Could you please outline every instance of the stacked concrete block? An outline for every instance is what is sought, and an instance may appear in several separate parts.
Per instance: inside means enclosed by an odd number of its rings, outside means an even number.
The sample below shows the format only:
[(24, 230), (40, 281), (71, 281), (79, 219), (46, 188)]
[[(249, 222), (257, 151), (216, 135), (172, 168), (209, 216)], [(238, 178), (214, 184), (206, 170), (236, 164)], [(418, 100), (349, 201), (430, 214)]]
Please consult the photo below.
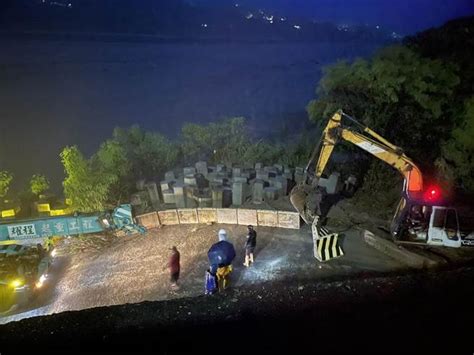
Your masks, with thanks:
[(294, 179), (297, 184), (301, 183), (304, 179), (304, 168), (298, 167), (295, 169), (294, 178)]
[(223, 190), (222, 186), (218, 186), (212, 189), (212, 207), (218, 208), (222, 208), (223, 206)]
[(275, 187), (268, 187), (264, 188), (264, 194), (266, 201), (272, 201), (278, 199), (278, 189)]
[(160, 201), (157, 186), (155, 182), (150, 182), (145, 185), (151, 200), (152, 204), (158, 204)]
[(269, 178), (276, 178), (274, 177), (278, 176), (278, 172), (275, 170), (270, 170), (272, 171), (268, 171)]
[(278, 172), (276, 168), (272, 166), (265, 166), (264, 169), (265, 172), (267, 172), (269, 177), (276, 177), (278, 174)]
[(142, 191), (140, 190), (144, 190), (145, 186), (145, 180), (143, 179), (141, 179), (136, 182), (136, 186), (137, 190)]
[(169, 171), (165, 173), (165, 180), (170, 181), (175, 180), (176, 178), (175, 173), (174, 175), (174, 171)]
[(242, 171), (240, 175), (241, 178), (250, 179), (251, 175), (251, 172), (249, 171)]
[(225, 179), (222, 177), (217, 177), (213, 179), (212, 182), (214, 184), (224, 185)]
[(260, 204), (263, 202), (264, 198), (264, 182), (261, 180), (256, 180), (252, 188), (252, 202), (256, 204)]
[(183, 175), (185, 176), (190, 175), (194, 175), (196, 173), (196, 169), (193, 167), (184, 167), (183, 170)]
[(199, 161), (201, 162), (197, 162), (195, 165), (197, 173), (201, 174), (206, 177), (207, 177), (208, 171), (207, 162), (203, 161)]
[(188, 174), (184, 176), (184, 184), (187, 185), (192, 186), (196, 186), (197, 184), (196, 178), (194, 174)]
[(284, 170), (284, 169), (283, 165), (279, 164), (274, 164), (273, 166), (277, 171), (278, 174), (282, 174)]
[(240, 182), (234, 182), (232, 186), (232, 204), (236, 206), (240, 206), (244, 203), (245, 193), (245, 188), (244, 183)]
[(206, 178), (207, 178), (207, 180), (211, 182), (215, 179), (216, 179), (218, 175), (217, 174), (216, 172), (209, 172)]
[(173, 190), (169, 189), (165, 190), (162, 190), (163, 202), (166, 204), (175, 204), (175, 198)]
[(337, 172), (333, 172), (327, 179), (323, 178), (319, 178), (318, 185), (322, 187), (326, 188), (326, 192), (329, 194), (333, 194), (337, 193), (340, 185), (339, 179), (341, 174)]
[(249, 169), (248, 172), (249, 176), (247, 177), (250, 179), (255, 179), (256, 177), (256, 170), (254, 169)]
[(246, 177), (238, 176), (234, 176), (232, 179), (232, 183), (239, 182), (246, 184), (247, 183), (247, 179)]
[(171, 182), (167, 180), (164, 180), (160, 182), (160, 187), (161, 191), (165, 191), (169, 189), (170, 189), (171, 185), (170, 186)]
[(261, 170), (256, 170), (256, 179), (261, 180), (267, 181), (269, 179), (269, 175), (267, 171), (263, 170), (259, 169)]
[(209, 186), (209, 181), (201, 174), (196, 174), (196, 179), (195, 177), (196, 182), (196, 186), (200, 189), (208, 188)]
[(142, 200), (140, 194), (132, 194), (130, 198), (130, 204), (133, 206), (141, 206), (142, 204)]
[(189, 208), (195, 208), (199, 207), (199, 202), (197, 198), (195, 198), (191, 193), (191, 196), (190, 197), (188, 193), (188, 196), (186, 198), (186, 207)]
[(185, 208), (186, 206), (186, 199), (187, 201), (186, 194), (186, 188), (185, 186), (180, 184), (176, 184), (173, 188), (174, 195), (175, 199), (175, 203), (177, 208)]
[(239, 167), (235, 167), (233, 168), (232, 169), (232, 175), (233, 177), (237, 177), (241, 176), (242, 170), (243, 169)]
[(263, 164), (261, 163), (255, 163), (255, 170), (259, 170), (263, 168)]
[(197, 201), (197, 206), (195, 207), (204, 208), (208, 208), (213, 207), (213, 202), (212, 197), (199, 197), (195, 200)]
[(286, 196), (287, 194), (288, 183), (286, 178), (279, 176), (273, 180), (273, 186), (277, 188), (280, 196)]
[(216, 167), (216, 171), (217, 173), (225, 171), (225, 165), (223, 164), (217, 164)]
[(282, 175), (282, 177), (286, 178), (288, 180), (293, 180), (293, 174), (294, 173), (290, 172), (285, 171)]
[(225, 208), (226, 208), (232, 205), (232, 199), (233, 201), (232, 194), (233, 191), (231, 187), (229, 187), (225, 186), (224, 188), (223, 186), (223, 192), (222, 207)]

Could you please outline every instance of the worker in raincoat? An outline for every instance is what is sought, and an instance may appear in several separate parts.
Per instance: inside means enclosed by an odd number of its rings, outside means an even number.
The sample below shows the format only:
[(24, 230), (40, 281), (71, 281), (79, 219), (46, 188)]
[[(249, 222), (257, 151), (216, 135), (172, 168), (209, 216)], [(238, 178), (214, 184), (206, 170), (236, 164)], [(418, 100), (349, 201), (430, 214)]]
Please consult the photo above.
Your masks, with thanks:
[(224, 290), (229, 286), (230, 280), (230, 275), (232, 271), (232, 262), (235, 257), (235, 250), (232, 244), (227, 239), (227, 234), (225, 230), (221, 229), (218, 233), (218, 242), (213, 245), (209, 250), (208, 254), (210, 265), (210, 272), (216, 275), (218, 283), (219, 290)]

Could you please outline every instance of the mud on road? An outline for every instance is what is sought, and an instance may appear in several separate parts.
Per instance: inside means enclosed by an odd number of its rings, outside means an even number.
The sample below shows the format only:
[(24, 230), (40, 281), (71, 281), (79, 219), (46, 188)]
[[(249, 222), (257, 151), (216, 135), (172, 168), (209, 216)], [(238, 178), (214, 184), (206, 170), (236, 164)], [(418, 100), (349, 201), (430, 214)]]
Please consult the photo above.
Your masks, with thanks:
[[(356, 230), (348, 230), (342, 238), (343, 249), (347, 252), (344, 256), (329, 263), (319, 263), (313, 256), (313, 246), (309, 227), (305, 226), (299, 230), (289, 230), (265, 227), (258, 227), (256, 255), (255, 263), (249, 268), (243, 267), (246, 227), (231, 225), (164, 226), (163, 228), (148, 231), (145, 235), (116, 236), (90, 236), (79, 238), (68, 238), (58, 247), (56, 260), (51, 273), (49, 289), (28, 309), (23, 309), (21, 313), (0, 318), (0, 324), (29, 317), (105, 306), (199, 296), (204, 293), (204, 273), (208, 267), (207, 252), (211, 245), (217, 241), (217, 231), (224, 227), (237, 252), (231, 282), (232, 287), (239, 288), (249, 285), (276, 282), (287, 279), (320, 281), (339, 276), (403, 270), (405, 266), (369, 247)], [(169, 286), (169, 272), (163, 269), (169, 256), (169, 247), (176, 245), (181, 254), (181, 267), (180, 290), (174, 291)]]

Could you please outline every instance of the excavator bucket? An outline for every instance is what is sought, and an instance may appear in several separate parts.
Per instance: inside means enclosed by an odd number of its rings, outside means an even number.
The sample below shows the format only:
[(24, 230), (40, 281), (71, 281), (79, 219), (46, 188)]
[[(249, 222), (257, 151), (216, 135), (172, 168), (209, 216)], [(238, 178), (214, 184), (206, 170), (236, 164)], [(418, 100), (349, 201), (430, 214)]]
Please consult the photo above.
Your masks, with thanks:
[(308, 224), (312, 224), (315, 217), (321, 215), (320, 204), (323, 196), (321, 191), (319, 190), (317, 186), (315, 187), (305, 184), (300, 184), (295, 186), (290, 193), (290, 201), (295, 209), (296, 209), (304, 221)]
[(293, 206), (307, 224), (311, 223), (308, 221), (309, 217), (310, 216), (306, 216), (305, 210), (307, 195), (308, 197), (308, 193), (306, 190), (303, 185), (298, 185), (294, 187), (290, 193), (290, 201)]

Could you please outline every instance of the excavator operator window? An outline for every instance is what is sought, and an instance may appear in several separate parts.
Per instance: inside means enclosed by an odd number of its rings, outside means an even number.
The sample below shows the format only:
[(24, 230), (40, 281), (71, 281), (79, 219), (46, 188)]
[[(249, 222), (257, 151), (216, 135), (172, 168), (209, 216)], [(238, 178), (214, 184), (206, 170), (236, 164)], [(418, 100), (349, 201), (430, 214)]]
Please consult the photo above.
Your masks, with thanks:
[(457, 240), (457, 237), (458, 223), (456, 211), (452, 209), (447, 210), (447, 211), (445, 227), (448, 238)]
[(433, 227), (438, 228), (444, 228), (445, 221), (446, 215), (446, 210), (435, 210), (435, 212), (433, 220)]

